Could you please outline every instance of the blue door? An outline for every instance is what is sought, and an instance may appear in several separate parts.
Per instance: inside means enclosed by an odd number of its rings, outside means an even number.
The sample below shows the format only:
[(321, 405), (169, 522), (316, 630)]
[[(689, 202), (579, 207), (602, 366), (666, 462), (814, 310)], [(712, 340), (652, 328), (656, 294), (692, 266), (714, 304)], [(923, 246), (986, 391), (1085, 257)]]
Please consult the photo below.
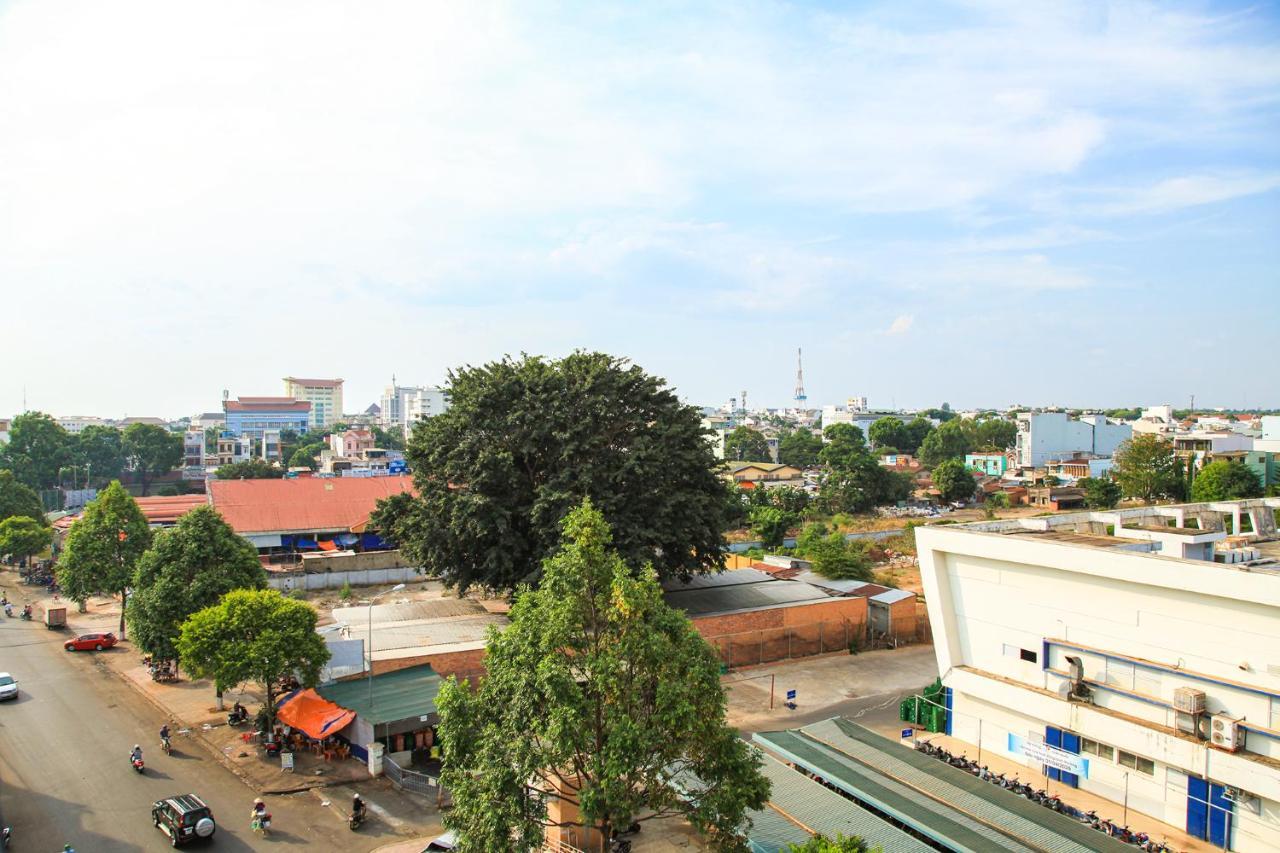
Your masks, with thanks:
[[(1054, 747), (1073, 754), (1080, 754), (1080, 739), (1078, 735), (1073, 733), (1064, 731), (1052, 726), (1046, 726), (1045, 743), (1049, 746)], [(1050, 779), (1061, 782), (1071, 787), (1078, 787), (1078, 775), (1073, 773), (1050, 767), (1046, 767), (1046, 773)]]
[(1217, 847), (1229, 850), (1233, 813), (1233, 802), (1225, 797), (1225, 786), (1192, 776), (1188, 776), (1187, 833), (1200, 840), (1207, 840)]

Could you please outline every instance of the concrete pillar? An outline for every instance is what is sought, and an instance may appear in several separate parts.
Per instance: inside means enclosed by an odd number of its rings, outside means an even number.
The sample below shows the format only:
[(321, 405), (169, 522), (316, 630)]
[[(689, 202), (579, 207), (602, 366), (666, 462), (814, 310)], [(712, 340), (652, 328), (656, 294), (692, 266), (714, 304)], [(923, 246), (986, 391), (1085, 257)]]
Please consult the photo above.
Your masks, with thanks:
[(379, 742), (373, 742), (365, 746), (368, 752), (368, 769), (371, 776), (376, 777), (383, 774), (383, 760), (384, 746)]

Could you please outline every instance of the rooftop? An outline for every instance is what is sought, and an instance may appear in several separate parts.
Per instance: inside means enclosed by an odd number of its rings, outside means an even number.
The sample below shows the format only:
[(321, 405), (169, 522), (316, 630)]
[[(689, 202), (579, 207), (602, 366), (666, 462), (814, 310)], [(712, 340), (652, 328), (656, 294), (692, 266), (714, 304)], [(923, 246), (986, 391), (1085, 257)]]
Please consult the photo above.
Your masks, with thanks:
[(808, 584), (778, 579), (755, 569), (738, 569), (711, 575), (695, 576), (687, 585), (675, 579), (663, 583), (666, 604), (684, 611), (691, 617), (714, 615), (771, 608), (829, 599), (828, 593)]
[(362, 478), (317, 478), (214, 480), (209, 483), (211, 503), (238, 534), (303, 533), (350, 531), (365, 524), (379, 500), (413, 490), (412, 479), (406, 475)]
[(316, 387), (339, 387), (343, 385), (344, 379), (319, 379), (288, 377), (284, 377), (284, 381), (303, 386)]
[(225, 412), (250, 411), (280, 411), (311, 412), (311, 403), (307, 401), (300, 401), (290, 397), (241, 397), (236, 400), (230, 400), (224, 401)]

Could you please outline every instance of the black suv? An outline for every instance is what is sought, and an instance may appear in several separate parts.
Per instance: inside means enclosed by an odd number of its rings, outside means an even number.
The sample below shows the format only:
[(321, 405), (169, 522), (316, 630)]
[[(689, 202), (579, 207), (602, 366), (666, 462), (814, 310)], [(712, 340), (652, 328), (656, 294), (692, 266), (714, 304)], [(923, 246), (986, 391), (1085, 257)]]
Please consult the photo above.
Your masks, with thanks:
[(207, 804), (194, 794), (173, 796), (153, 803), (152, 815), (155, 825), (169, 836), (171, 844), (175, 847), (198, 838), (210, 839), (217, 828), (211, 811)]

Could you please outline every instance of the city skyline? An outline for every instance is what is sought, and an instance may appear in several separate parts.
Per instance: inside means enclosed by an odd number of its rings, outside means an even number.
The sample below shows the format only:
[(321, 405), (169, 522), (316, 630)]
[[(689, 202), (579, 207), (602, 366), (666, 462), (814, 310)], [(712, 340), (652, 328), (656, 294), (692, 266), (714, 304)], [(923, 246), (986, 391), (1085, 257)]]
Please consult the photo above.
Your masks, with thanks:
[(629, 357), (695, 404), (717, 405), (744, 388), (759, 405), (789, 405), (800, 346), (811, 406), (865, 395), (875, 407), (1164, 404), (1238, 408), (1280, 406), (1280, 384), (1268, 370), (1280, 282), (1280, 17), (1273, 8), (1232, 3), (1060, 5), (994, 2), (938, 6), (928, 13), (881, 2), (859, 7), (751, 3), (697, 8), (566, 9), (499, 3), (437, 9), (404, 2), (351, 11), (342, 4), (220, 4), (215, 15), (162, 3), (54, 4), (0, 3), (0, 274), (8, 318), (0, 404), (6, 416), (28, 406), (55, 414), (179, 416), (218, 408), (222, 394), (279, 394), (281, 375), (344, 376), (353, 412), (376, 401), (393, 372), (406, 384), (442, 384), (448, 368), (529, 352), (558, 357), (580, 347)]

